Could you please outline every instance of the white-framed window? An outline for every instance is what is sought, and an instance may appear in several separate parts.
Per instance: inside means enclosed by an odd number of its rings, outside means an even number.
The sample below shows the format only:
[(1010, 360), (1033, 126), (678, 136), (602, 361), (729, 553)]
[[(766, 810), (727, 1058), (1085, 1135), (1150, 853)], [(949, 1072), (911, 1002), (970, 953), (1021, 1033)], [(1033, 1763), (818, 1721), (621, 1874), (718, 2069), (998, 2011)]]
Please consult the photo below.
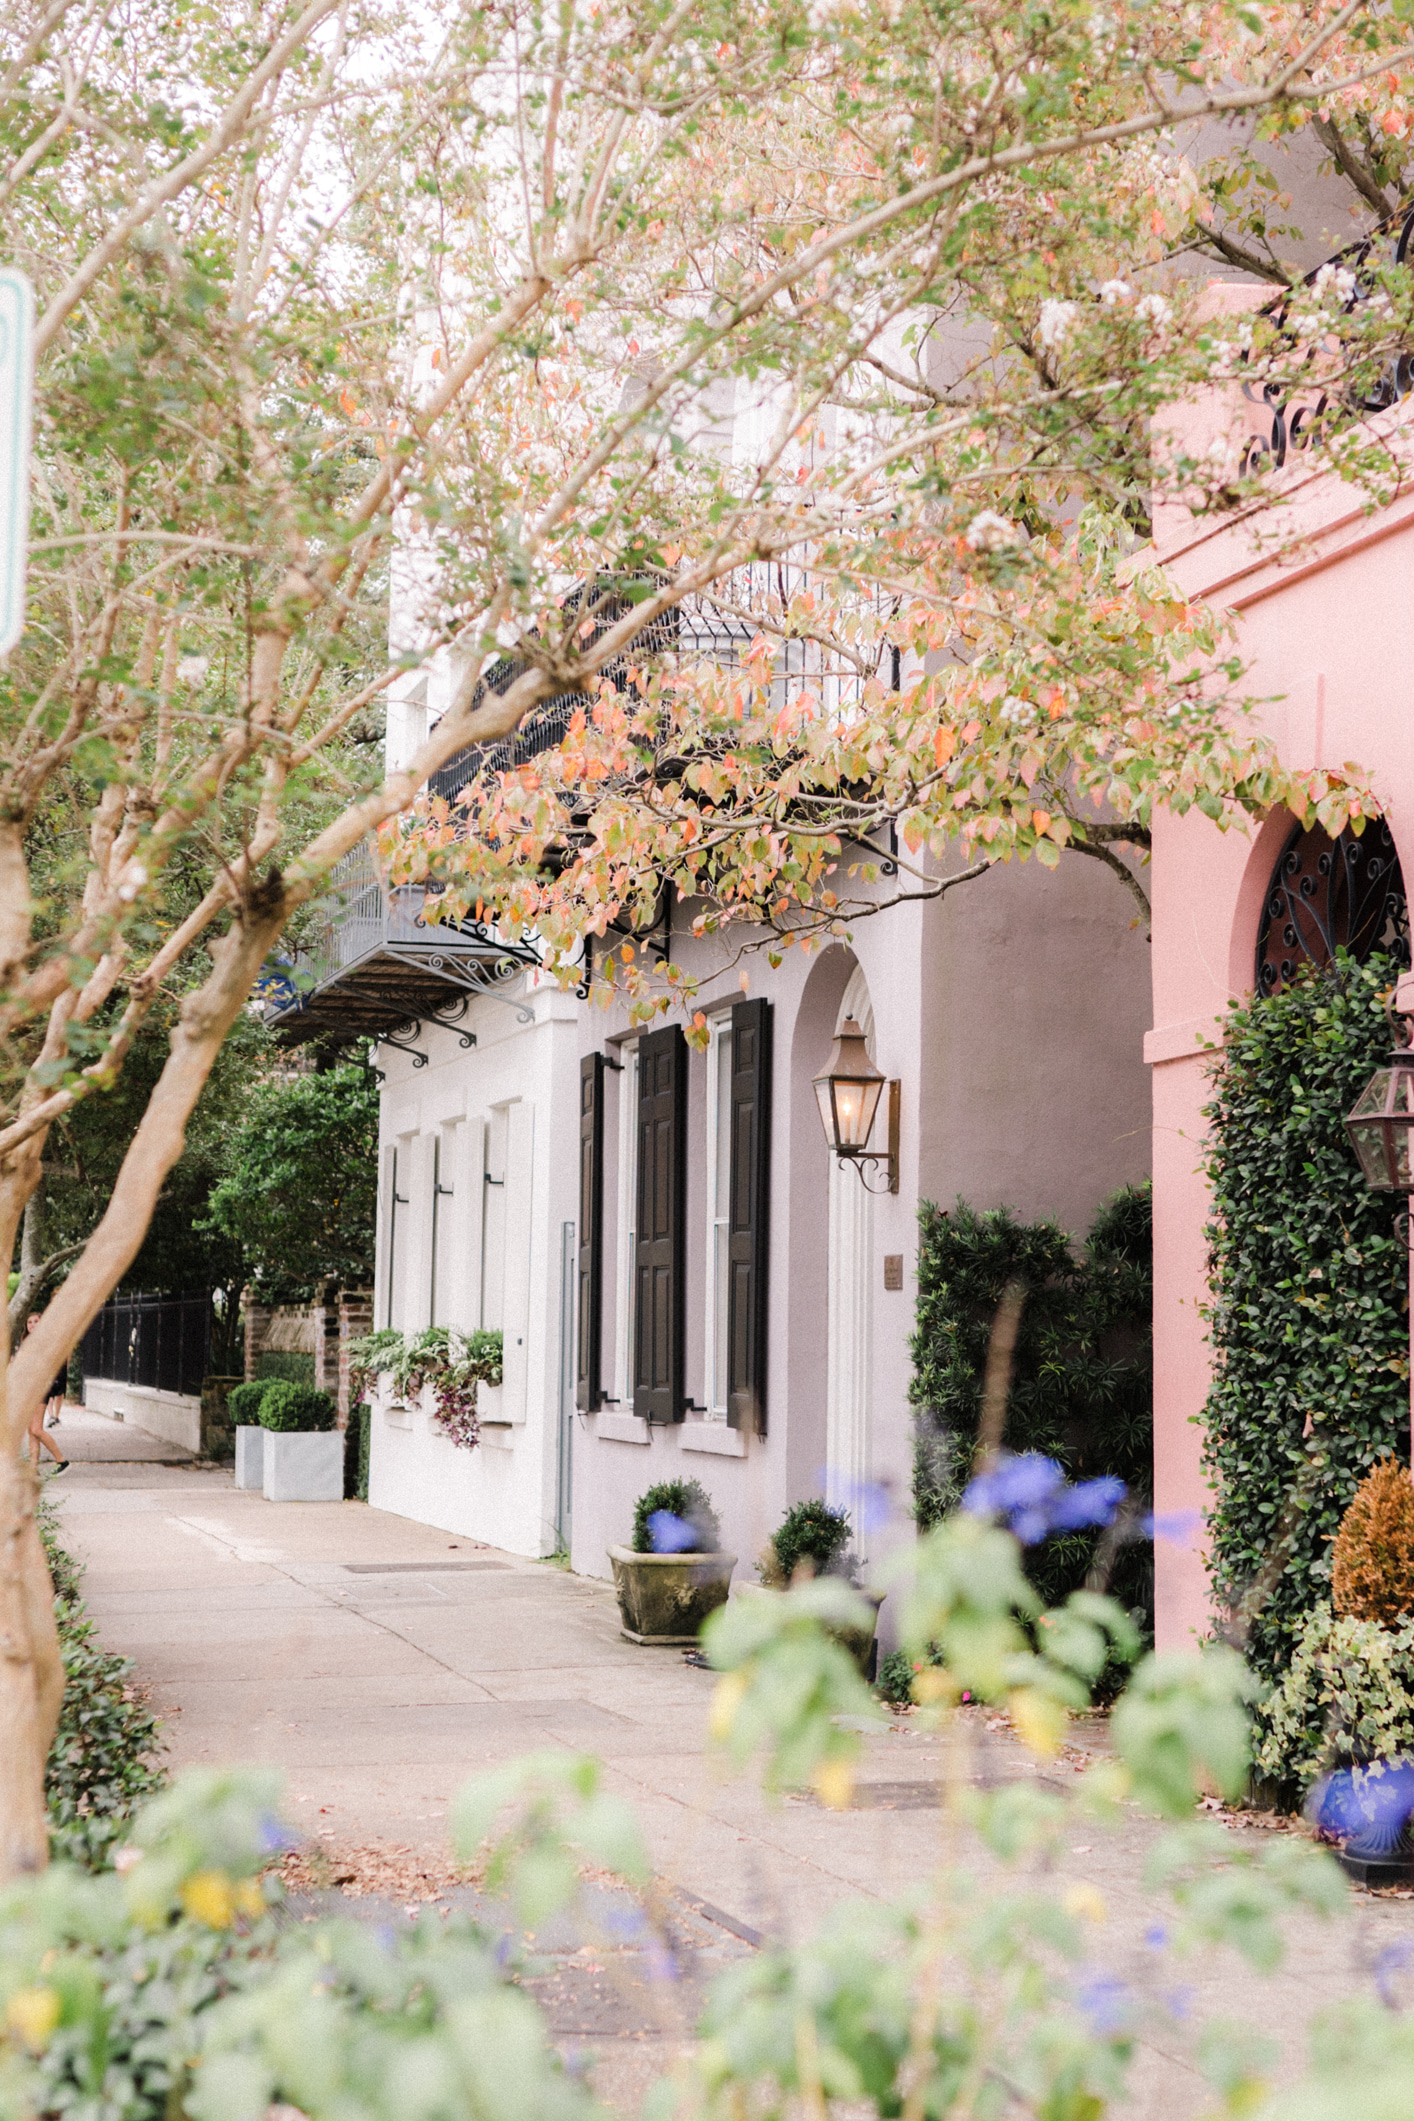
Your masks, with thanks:
[(729, 1013), (713, 1020), (707, 1053), (706, 1152), (707, 1199), (704, 1405), (709, 1419), (726, 1421), (728, 1410), (729, 1342), (732, 1028)]
[(614, 1363), (614, 1403), (622, 1410), (631, 1411), (633, 1395), (633, 1341), (636, 1268), (638, 1081), (638, 1048), (636, 1040), (619, 1048), (618, 1117)]

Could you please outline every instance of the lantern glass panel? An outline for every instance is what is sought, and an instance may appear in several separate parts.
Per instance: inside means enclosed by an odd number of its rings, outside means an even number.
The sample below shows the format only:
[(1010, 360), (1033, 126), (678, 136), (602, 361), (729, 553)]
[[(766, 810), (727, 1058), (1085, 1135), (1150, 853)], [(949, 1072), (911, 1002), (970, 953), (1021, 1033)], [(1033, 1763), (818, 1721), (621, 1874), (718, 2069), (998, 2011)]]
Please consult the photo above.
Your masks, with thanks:
[(883, 1084), (883, 1077), (861, 1078), (831, 1076), (818, 1079), (815, 1084), (818, 1105), (828, 1141), (837, 1152), (859, 1152), (864, 1150), (870, 1137)]
[(1358, 1121), (1353, 1116), (1348, 1129), (1367, 1183), (1372, 1187), (1384, 1189), (1391, 1186), (1384, 1141), (1385, 1129), (1378, 1120)]
[(1379, 1114), (1384, 1111), (1391, 1075), (1397, 1071), (1386, 1068), (1375, 1071), (1360, 1094), (1350, 1115), (1352, 1121), (1366, 1116)]

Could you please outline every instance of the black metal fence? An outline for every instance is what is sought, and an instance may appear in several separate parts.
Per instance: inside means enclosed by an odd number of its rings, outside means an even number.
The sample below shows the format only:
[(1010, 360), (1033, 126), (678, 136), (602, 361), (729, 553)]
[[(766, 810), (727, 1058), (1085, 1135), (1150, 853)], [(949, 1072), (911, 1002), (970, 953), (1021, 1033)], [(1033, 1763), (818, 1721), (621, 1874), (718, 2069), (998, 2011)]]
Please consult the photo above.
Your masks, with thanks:
[(137, 1294), (111, 1300), (98, 1315), (80, 1345), (84, 1376), (196, 1396), (211, 1368), (213, 1308), (210, 1290), (176, 1295)]

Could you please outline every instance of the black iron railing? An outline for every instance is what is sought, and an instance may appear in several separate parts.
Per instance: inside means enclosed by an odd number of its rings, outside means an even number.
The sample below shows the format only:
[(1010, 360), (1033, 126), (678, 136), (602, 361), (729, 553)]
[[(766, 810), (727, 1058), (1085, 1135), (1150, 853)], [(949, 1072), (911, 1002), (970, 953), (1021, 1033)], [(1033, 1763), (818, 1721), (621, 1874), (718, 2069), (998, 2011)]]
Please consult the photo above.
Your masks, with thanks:
[(213, 1307), (210, 1290), (177, 1295), (139, 1294), (112, 1299), (99, 1313), (81, 1343), (83, 1375), (135, 1386), (197, 1396), (211, 1366)]

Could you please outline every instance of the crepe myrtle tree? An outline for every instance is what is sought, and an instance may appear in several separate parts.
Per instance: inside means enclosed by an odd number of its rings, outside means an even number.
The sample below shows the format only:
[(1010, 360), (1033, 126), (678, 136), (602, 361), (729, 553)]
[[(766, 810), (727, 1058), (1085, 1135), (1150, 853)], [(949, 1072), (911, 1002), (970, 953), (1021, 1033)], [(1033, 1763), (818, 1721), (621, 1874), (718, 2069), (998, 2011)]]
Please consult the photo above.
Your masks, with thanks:
[[(339, 859), (407, 808), (430, 773), (467, 745), (506, 735), (548, 697), (589, 688), (664, 614), (796, 549), (910, 585), (932, 570), (945, 609), (959, 552), (996, 548), (987, 509), (1020, 460), (1036, 489), (1128, 504), (1129, 464), (1158, 402), (1212, 362), (1167, 310), (1093, 296), (1119, 259), (1189, 213), (1188, 186), (1154, 152), (1185, 116), (1292, 111), (1367, 96), (1408, 56), (1400, 10), (1311, 4), (1266, 32), (1228, 9), (1060, 14), (1006, 0), (803, 7), (794, 0), (635, 0), (633, 7), (506, 0), (448, 9), (249, 0), (236, 14), (137, 0), (119, 16), (92, 0), (49, 0), (6, 22), (0, 108), (13, 159), (1, 184), (11, 256), (36, 282), (39, 327), (28, 625), (4, 672), (0, 727), (0, 1231), (11, 1254), (54, 1122), (112, 1085), (159, 995), (180, 1001), (167, 1055), (117, 1171), (108, 1206), (0, 1387), (0, 1875), (44, 1862), (43, 1764), (62, 1683), (22, 1434), (49, 1378), (132, 1262), (209, 1070), (277, 937), (299, 920)], [(390, 687), (441, 653), (458, 673), (449, 709), (396, 772), (368, 773), (357, 740)], [(948, 382), (927, 349), (957, 293), (990, 334)], [(1041, 593), (1011, 594), (1002, 560), (990, 621), (1023, 644)], [(1218, 806), (1249, 785), (1242, 745), (1209, 791)], [(392, 547), (401, 555), (395, 655), (386, 648)], [(1330, 814), (1361, 796), (1332, 781)]]

